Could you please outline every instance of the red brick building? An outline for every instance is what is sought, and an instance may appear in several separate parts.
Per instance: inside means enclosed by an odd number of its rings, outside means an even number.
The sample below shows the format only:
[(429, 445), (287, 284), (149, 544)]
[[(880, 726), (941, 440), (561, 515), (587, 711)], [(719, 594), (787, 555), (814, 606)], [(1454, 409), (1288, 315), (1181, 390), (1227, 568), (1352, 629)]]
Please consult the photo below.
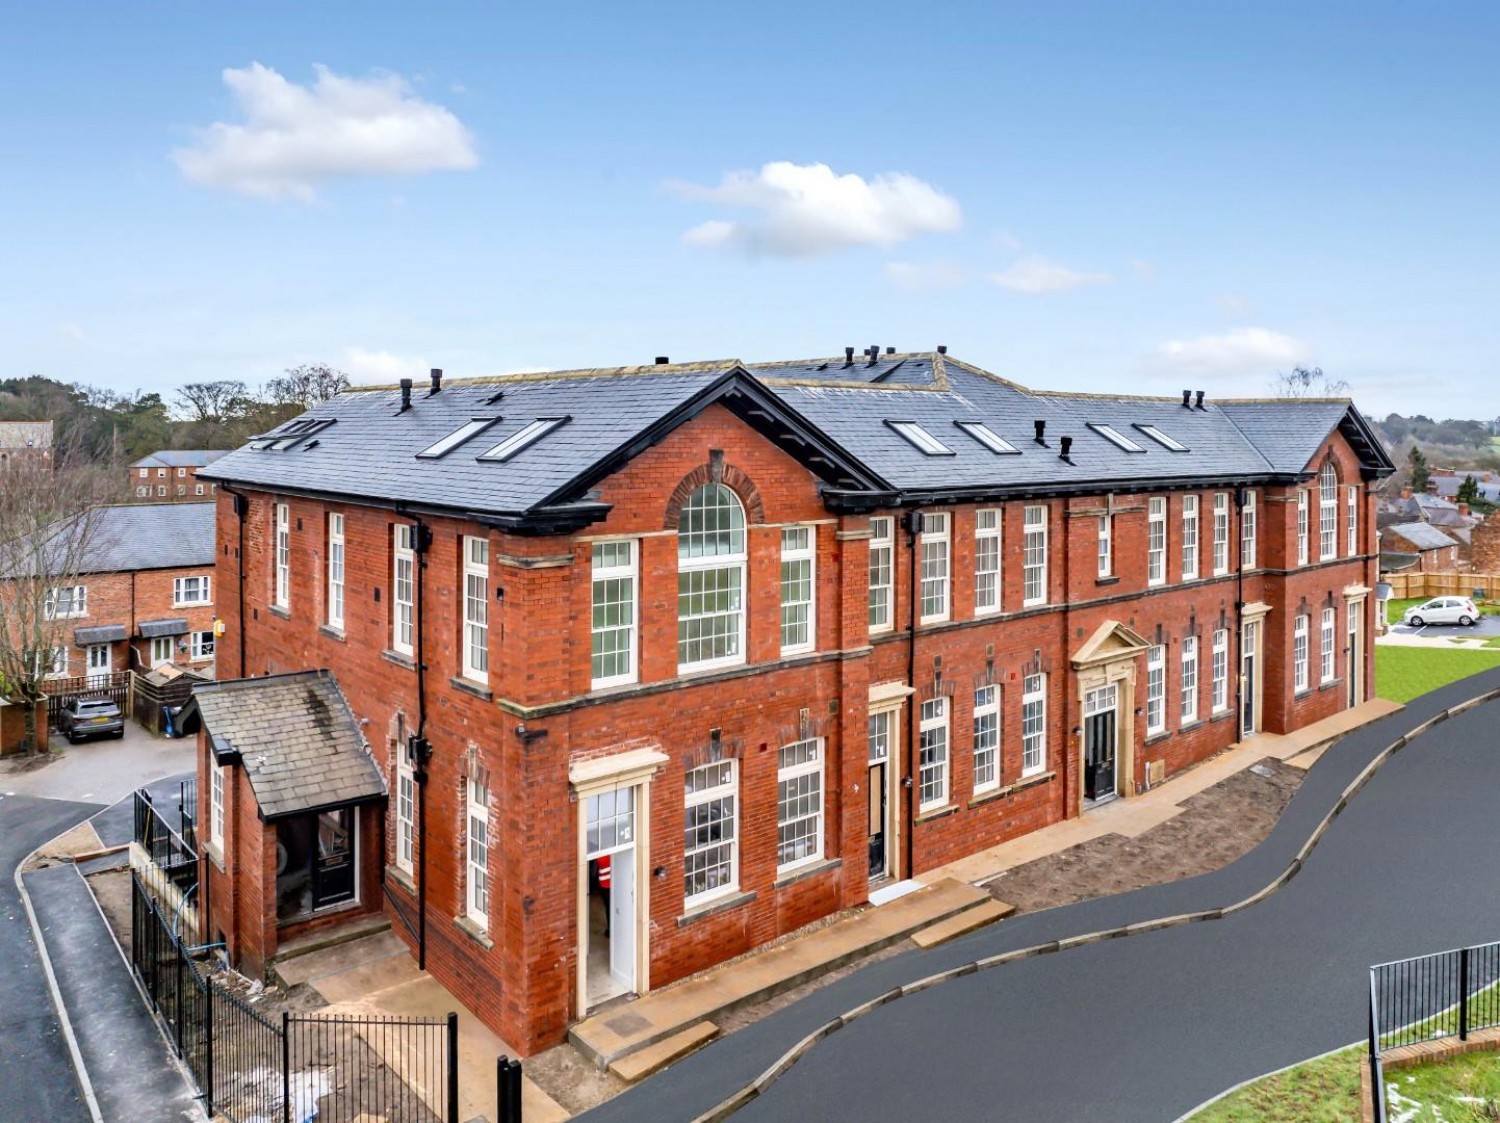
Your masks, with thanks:
[[(1348, 401), (1208, 401), (1049, 394), (1028, 390), (940, 353), (870, 354), (794, 363), (673, 365), (519, 376), (345, 393), (206, 469), (219, 484), (220, 678), (330, 670), (363, 731), (390, 798), (358, 813), (381, 820), (349, 879), (382, 889), (296, 918), (299, 925), (383, 906), (428, 968), (512, 1043), (528, 1051), (559, 1041), (569, 1023), (609, 996), (659, 987), (866, 898), (873, 883), (901, 879), (1156, 784), (1246, 736), (1293, 729), (1371, 697), (1376, 552), (1373, 485), (1393, 468), (1359, 412)], [(250, 934), (229, 902), (272, 893), (263, 864), (247, 871), (235, 839), (252, 795), (206, 725), (202, 814), (230, 824), (210, 872), (210, 915), (235, 960), (253, 973), (271, 959), (287, 928)]]
[(203, 502), (212, 500), (216, 490), (216, 483), (197, 480), (198, 471), (225, 455), (228, 450), (161, 450), (133, 462), (126, 470), (127, 495), (138, 502)]

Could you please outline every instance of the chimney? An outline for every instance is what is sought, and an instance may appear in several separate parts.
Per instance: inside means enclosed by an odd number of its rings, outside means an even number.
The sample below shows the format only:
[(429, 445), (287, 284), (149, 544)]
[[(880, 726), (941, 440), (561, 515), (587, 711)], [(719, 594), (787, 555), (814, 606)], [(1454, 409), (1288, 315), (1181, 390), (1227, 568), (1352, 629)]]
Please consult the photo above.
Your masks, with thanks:
[(655, 356), (655, 365), (668, 365), (670, 362), (669, 356)]
[(1205, 392), (1199, 389), (1196, 393), (1196, 408), (1200, 410), (1204, 410), (1204, 400)]
[(404, 412), (411, 409), (411, 399), (413, 384), (412, 378), (400, 378), (401, 402), (400, 412)]
[(1046, 447), (1045, 434), (1046, 420), (1034, 420), (1035, 435), (1034, 439), (1036, 444)]
[(1073, 437), (1066, 435), (1060, 436), (1060, 451), (1059, 458), (1067, 463), (1071, 464), (1071, 448), (1073, 441)]
[(1470, 515), (1469, 503), (1460, 500), (1457, 505), (1460, 516), (1467, 519)]
[(1401, 489), (1400, 496), (1401, 500), (1411, 500), (1413, 493), (1410, 486), (1405, 486)]
[(441, 368), (430, 368), (430, 395), (435, 395), (439, 393), (441, 388), (443, 373)]
[(854, 346), (845, 346), (845, 366), (847, 367), (852, 365), (854, 350)]
[(1190, 399), (1193, 393), (1189, 390), (1185, 389), (1182, 392), (1182, 408), (1192, 408)]
[(947, 351), (947, 345), (937, 345), (937, 353), (942, 355), (946, 355)]

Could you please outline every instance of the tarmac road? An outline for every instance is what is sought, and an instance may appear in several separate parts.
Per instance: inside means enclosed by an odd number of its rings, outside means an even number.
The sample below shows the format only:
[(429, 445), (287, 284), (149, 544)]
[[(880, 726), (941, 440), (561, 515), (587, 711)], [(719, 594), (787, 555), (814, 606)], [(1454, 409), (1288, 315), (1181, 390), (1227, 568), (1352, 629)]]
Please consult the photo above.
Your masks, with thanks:
[(0, 1120), (45, 1123), (88, 1123), (90, 1116), (84, 1103), (74, 1069), (13, 876), (15, 869), (33, 849), (92, 815), (99, 805), (14, 795), (0, 796), (0, 948), (4, 949), (0, 957)]
[[(735, 1120), (948, 1120), (1167, 1123), (1238, 1082), (1361, 1039), (1365, 1029), (1369, 964), (1500, 938), (1500, 701), (1447, 721), (1396, 754), (1351, 801), (1297, 876), (1268, 899), (1235, 916), (1044, 955), (953, 980), (884, 1006), (827, 1037)], [(1016, 918), (929, 952), (905, 954), (861, 970), (700, 1052), (582, 1118), (588, 1120), (686, 1120), (755, 1077), (803, 1035), (835, 1015), (902, 983), (997, 952), (1147, 919), (1231, 904), (1273, 880), (1360, 769), (1386, 745), (1439, 710), (1500, 685), (1500, 672), (1491, 671), (1419, 699), (1404, 712), (1353, 734), (1318, 761), (1269, 839), (1236, 863), (1204, 877)]]

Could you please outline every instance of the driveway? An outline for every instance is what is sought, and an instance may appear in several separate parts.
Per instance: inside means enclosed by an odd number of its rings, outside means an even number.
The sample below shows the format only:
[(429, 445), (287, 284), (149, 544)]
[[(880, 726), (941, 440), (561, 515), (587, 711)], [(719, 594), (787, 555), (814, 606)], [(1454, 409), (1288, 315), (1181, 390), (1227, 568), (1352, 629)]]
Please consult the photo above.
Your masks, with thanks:
[[(1266, 900), (1232, 917), (1093, 944), (963, 976), (886, 1004), (829, 1036), (735, 1117), (748, 1121), (834, 1118), (1070, 1121), (1094, 1119), (1164, 1123), (1237, 1083), (1363, 1037), (1368, 964), (1500, 937), (1500, 864), (1493, 861), (1494, 783), (1500, 703), (1491, 703), (1439, 726), (1395, 755), (1349, 803), (1296, 877)], [(755, 1077), (799, 1039), (836, 1015), (902, 984), (985, 956), (1123, 924), (1231, 904), (1274, 880), (1361, 768), (1402, 733), (1443, 709), (1500, 685), (1494, 670), (1420, 698), (1404, 712), (1355, 733), (1321, 757), (1268, 840), (1225, 870), (1165, 886), (1019, 917), (929, 952), (913, 952), (867, 967), (694, 1055), (582, 1118), (592, 1122), (691, 1118)]]
[(125, 738), (86, 741), (74, 746), (54, 734), (50, 746), (59, 759), (34, 770), (0, 772), (0, 792), (91, 801), (114, 805), (137, 788), (172, 775), (190, 771), (195, 767), (196, 738), (169, 739), (158, 737), (132, 722), (125, 722)]
[(98, 805), (21, 796), (0, 796), (0, 949), (0, 1055), (0, 1119), (52, 1123), (88, 1123), (90, 1117), (81, 1095), (75, 1072), (13, 876), (14, 870), (33, 849), (99, 810)]
[(1398, 635), (1413, 635), (1430, 637), (1483, 638), (1500, 636), (1500, 616), (1492, 615), (1482, 615), (1472, 626), (1464, 627), (1454, 624), (1424, 624), (1420, 629), (1394, 621), (1389, 628), (1390, 633)]

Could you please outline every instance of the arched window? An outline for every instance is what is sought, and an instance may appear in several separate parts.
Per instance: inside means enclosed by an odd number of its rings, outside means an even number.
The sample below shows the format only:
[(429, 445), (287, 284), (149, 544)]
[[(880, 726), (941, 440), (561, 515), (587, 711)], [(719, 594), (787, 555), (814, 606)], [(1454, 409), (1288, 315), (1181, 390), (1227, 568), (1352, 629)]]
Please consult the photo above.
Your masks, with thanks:
[(1326, 560), (1336, 557), (1337, 548), (1338, 494), (1338, 478), (1336, 468), (1333, 462), (1328, 460), (1321, 471), (1319, 489), (1320, 519), (1320, 558)]
[(682, 507), (679, 522), (679, 671), (743, 663), (745, 646), (744, 596), (746, 572), (746, 519), (743, 504), (729, 487), (717, 483), (704, 485), (693, 492)]

